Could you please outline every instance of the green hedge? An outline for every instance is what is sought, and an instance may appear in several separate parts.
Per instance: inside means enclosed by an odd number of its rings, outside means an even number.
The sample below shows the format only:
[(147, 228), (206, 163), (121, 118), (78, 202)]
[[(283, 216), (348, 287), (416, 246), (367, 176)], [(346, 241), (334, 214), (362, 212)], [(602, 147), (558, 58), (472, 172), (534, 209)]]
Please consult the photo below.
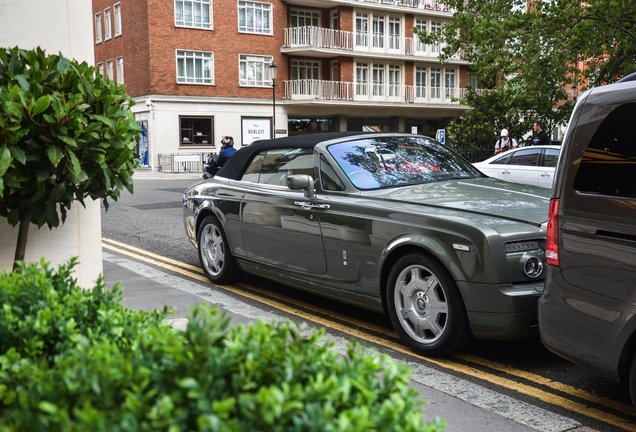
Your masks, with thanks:
[(167, 311), (150, 313), (130, 311), (121, 305), (121, 289), (117, 285), (111, 292), (100, 279), (91, 291), (82, 291), (70, 274), (77, 262), (73, 260), (54, 271), (45, 263), (22, 266), (22, 273), (0, 274), (0, 431), (353, 431), (441, 431), (445, 425), (441, 418), (425, 425), (417, 392), (409, 386), (408, 369), (384, 356), (367, 354), (359, 345), (350, 344), (347, 357), (340, 357), (317, 331), (308, 331), (289, 322), (273, 326), (262, 322), (247, 326), (229, 327), (229, 319), (208, 307), (196, 307), (186, 331), (174, 330), (163, 321)]

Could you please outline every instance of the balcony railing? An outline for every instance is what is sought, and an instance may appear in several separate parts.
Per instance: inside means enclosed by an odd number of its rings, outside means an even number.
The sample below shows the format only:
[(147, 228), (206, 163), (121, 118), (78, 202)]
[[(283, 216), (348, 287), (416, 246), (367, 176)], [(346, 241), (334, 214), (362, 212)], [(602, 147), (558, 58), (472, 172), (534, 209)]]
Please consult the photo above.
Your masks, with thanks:
[(438, 3), (434, 1), (414, 0), (358, 0), (362, 2), (378, 4), (382, 5), (402, 7), (416, 9), (431, 11), (436, 11), (450, 13), (454, 11), (447, 5)]
[[(329, 49), (373, 53), (404, 55), (432, 59), (437, 58), (444, 44), (428, 45), (422, 44), (417, 37), (404, 37), (389, 36), (367, 33), (343, 31), (311, 26), (284, 29), (284, 43), (283, 48), (299, 48), (308, 47), (320, 49)], [(463, 53), (461, 52), (451, 58), (458, 59), (463, 58)]]
[(337, 81), (319, 80), (293, 80), (284, 82), (285, 88), (285, 100), (326, 100), (364, 102), (429, 103), (458, 105), (458, 101), (453, 101), (453, 97), (463, 98), (466, 89), (390, 84), (357, 83)]

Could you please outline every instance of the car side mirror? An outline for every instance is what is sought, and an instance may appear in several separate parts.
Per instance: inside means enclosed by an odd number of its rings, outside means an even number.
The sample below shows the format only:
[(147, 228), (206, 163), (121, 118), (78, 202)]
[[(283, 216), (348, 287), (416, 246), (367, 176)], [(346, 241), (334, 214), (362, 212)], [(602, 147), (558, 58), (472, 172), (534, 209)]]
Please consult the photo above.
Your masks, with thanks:
[(314, 194), (314, 180), (311, 176), (304, 174), (298, 174), (294, 175), (290, 175), (286, 178), (287, 186), (292, 190), (304, 190), (306, 198), (313, 198)]

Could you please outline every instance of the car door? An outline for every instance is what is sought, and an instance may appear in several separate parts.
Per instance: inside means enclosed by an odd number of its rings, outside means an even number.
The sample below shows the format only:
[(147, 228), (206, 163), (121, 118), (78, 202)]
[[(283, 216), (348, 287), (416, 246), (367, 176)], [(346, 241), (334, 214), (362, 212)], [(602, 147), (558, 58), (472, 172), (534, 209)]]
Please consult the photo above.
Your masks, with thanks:
[(241, 218), (241, 226), (248, 259), (284, 269), (314, 274), (323, 274), (326, 269), (326, 262), (320, 227), (316, 211), (306, 204), (307, 200), (301, 191), (292, 191), (287, 187), (286, 179), (289, 174), (307, 174), (314, 177), (313, 149), (293, 148), (283, 148), (266, 150), (256, 155), (246, 170), (241, 180), (246, 185)]
[(501, 179), (511, 182), (539, 186), (539, 173), (541, 168), (539, 166), (539, 160), (542, 154), (542, 149), (530, 147), (518, 150), (514, 152), (501, 171)]
[(541, 169), (539, 170), (538, 177), (538, 186), (546, 188), (552, 188), (554, 174), (560, 151), (559, 149), (548, 148), (544, 149), (543, 154), (540, 160)]

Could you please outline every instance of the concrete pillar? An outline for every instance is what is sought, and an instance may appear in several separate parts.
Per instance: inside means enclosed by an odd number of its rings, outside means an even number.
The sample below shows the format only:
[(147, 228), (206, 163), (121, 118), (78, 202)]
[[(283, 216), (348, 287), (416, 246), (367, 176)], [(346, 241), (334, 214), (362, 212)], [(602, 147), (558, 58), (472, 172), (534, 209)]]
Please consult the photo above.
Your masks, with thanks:
[(333, 131), (338, 132), (342, 132), (347, 131), (347, 115), (334, 115), (332, 118), (332, 123)]
[(405, 118), (402, 116), (392, 116), (390, 119), (390, 130), (393, 132), (405, 132)]

